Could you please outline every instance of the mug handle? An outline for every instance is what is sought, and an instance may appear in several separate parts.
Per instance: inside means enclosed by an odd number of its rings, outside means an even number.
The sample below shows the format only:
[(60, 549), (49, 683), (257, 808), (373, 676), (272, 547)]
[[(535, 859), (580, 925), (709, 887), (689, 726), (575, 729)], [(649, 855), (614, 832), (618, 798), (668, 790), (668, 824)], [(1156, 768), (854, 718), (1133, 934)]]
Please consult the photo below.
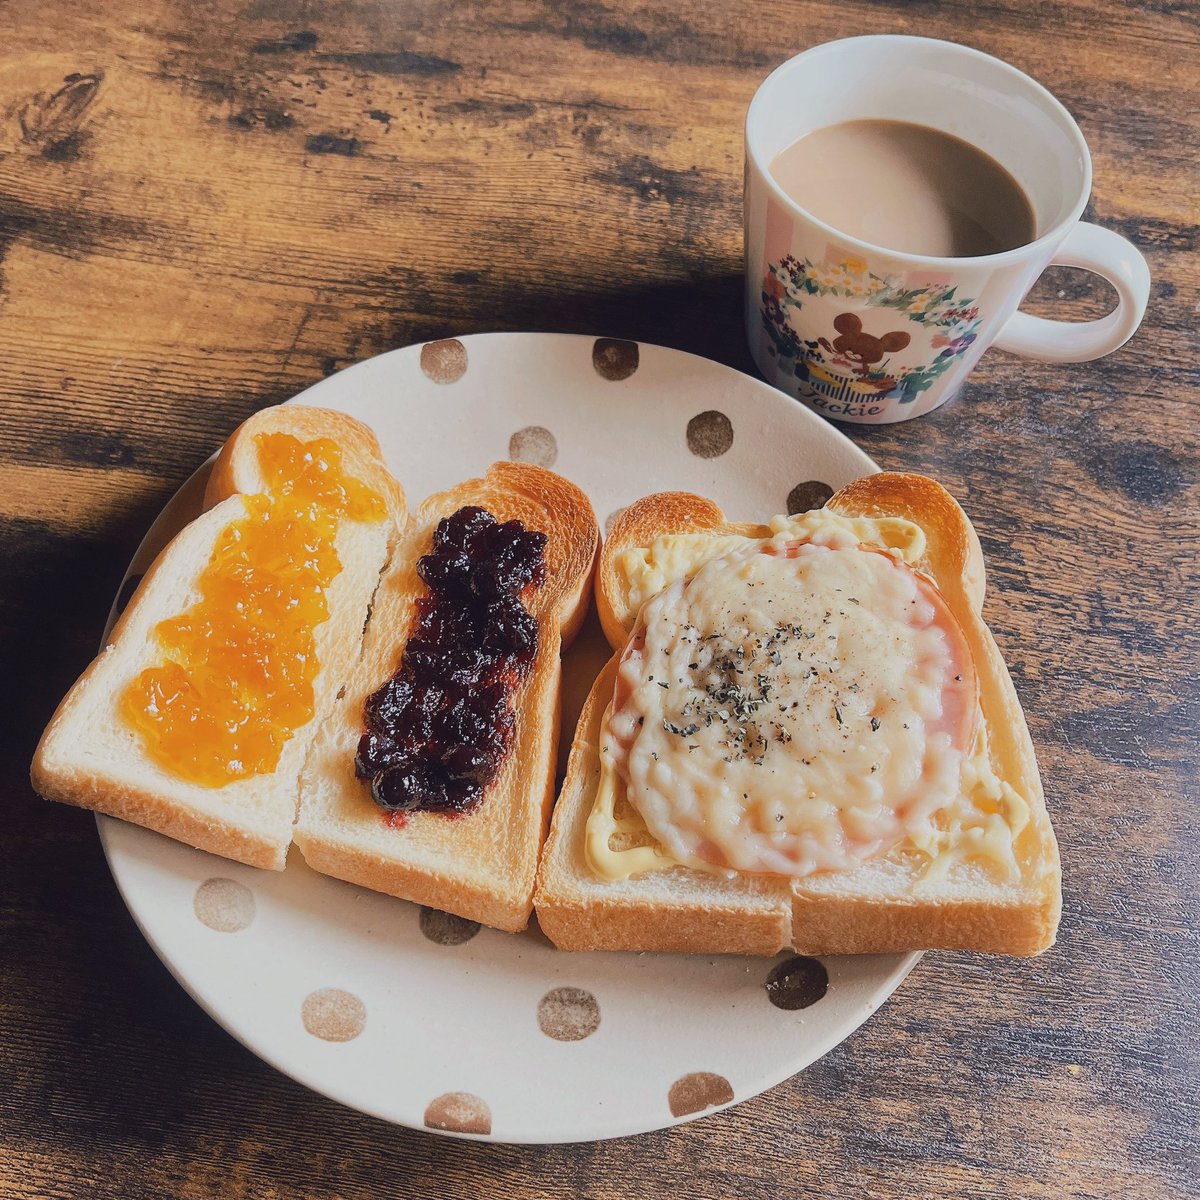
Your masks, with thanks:
[(994, 347), (1046, 362), (1083, 362), (1097, 359), (1121, 347), (1140, 325), (1149, 298), (1150, 280), (1148, 265), (1139, 250), (1127, 239), (1106, 228), (1083, 222), (1076, 224), (1048, 264), (1082, 268), (1104, 277), (1118, 292), (1116, 309), (1101, 318), (1079, 323), (1041, 318), (1018, 311), (1012, 315), (993, 342)]

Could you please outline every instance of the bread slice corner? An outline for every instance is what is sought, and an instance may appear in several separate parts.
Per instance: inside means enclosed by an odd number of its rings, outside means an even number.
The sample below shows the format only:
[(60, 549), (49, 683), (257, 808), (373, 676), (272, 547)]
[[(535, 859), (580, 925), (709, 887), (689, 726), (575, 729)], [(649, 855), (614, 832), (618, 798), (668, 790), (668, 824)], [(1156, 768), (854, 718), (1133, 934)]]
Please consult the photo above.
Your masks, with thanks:
[(259, 436), (279, 433), (291, 435), (301, 441), (331, 440), (340, 449), (343, 472), (367, 485), (385, 500), (394, 528), (403, 526), (407, 513), (404, 489), (386, 466), (377, 437), (367, 425), (341, 411), (304, 405), (282, 404), (261, 410), (245, 420), (228, 439), (214, 463), (206, 485), (205, 508), (210, 507), (231, 495), (261, 493), (267, 485), (260, 467), (256, 440)]

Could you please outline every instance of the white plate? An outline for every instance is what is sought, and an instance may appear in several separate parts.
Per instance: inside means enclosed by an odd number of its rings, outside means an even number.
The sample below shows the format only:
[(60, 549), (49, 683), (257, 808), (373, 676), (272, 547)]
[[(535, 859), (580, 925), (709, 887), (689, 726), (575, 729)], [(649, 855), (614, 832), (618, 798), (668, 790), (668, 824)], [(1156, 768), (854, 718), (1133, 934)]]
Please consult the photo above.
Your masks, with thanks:
[[(557, 953), (535, 928), (516, 936), (484, 929), (312, 873), (294, 851), (284, 873), (260, 871), (205, 854), (129, 824), (99, 817), (103, 845), (120, 891), (147, 940), (189, 993), (227, 1030), (277, 1069), (337, 1101), (398, 1124), (503, 1142), (556, 1142), (599, 1139), (659, 1129), (748, 1098), (798, 1072), (848, 1035), (880, 1005), (916, 963), (917, 954), (816, 959)], [(586, 489), (602, 522), (627, 502), (658, 489), (687, 489), (713, 497), (733, 519), (764, 519), (789, 507), (818, 505), (831, 490), (878, 468), (836, 429), (767, 385), (704, 359), (663, 348), (564, 335), (494, 334), (408, 347), (356, 365), (313, 386), (296, 401), (344, 410), (372, 425), (412, 504), (509, 456), (550, 465)], [(605, 655), (595, 621), (568, 656), (567, 738), (583, 695)], [(200, 472), (159, 517), (129, 570), (137, 574), (199, 505)], [(772, 972), (785, 982), (765, 987)]]

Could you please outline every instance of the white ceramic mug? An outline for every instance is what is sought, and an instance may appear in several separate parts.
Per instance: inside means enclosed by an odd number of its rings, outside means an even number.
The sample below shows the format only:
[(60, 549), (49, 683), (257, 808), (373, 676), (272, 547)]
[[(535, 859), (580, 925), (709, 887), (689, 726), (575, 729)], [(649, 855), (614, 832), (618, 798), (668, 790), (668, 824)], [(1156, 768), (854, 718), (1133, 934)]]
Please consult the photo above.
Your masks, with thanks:
[[(751, 352), (766, 379), (822, 414), (845, 422), (890, 423), (929, 413), (953, 396), (989, 345), (1044, 361), (1082, 363), (1119, 348), (1136, 331), (1146, 308), (1150, 279), (1145, 259), (1131, 243), (1114, 232), (1079, 221), (1091, 189), (1091, 161), (1083, 136), (1069, 113), (1047, 90), (1011, 65), (957, 43), (909, 36), (862, 36), (819, 45), (784, 63), (763, 82), (750, 104), (746, 125), (745, 227), (746, 323)], [(804, 134), (842, 121), (886, 118), (924, 125), (959, 137), (996, 159), (1024, 189), (1034, 211), (1037, 237), (1017, 249), (979, 257), (937, 258), (897, 252), (847, 236), (809, 213), (785, 194), (768, 171), (773, 158)], [(1104, 318), (1085, 322), (1048, 321), (1016, 310), (1041, 272), (1051, 263), (1083, 268), (1101, 275), (1117, 289), (1117, 307)]]

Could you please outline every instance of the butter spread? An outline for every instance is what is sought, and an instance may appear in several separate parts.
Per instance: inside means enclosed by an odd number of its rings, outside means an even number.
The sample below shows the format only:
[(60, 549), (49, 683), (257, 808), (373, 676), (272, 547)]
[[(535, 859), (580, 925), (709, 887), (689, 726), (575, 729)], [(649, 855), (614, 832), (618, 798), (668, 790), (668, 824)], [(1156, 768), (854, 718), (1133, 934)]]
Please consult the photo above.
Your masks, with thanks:
[(954, 866), (962, 862), (983, 859), (995, 865), (1009, 879), (1020, 878), (1020, 865), (1016, 856), (1016, 842), (1029, 823), (1032, 815), (1029, 803), (1006, 781), (1000, 779), (992, 768), (988, 751), (986, 730), (981, 721), (973, 754), (964, 764), (960, 796), (911, 839), (913, 847), (928, 856), (929, 862), (922, 876), (924, 882), (935, 883), (945, 878)]
[[(646, 600), (664, 590), (669, 584), (694, 573), (707, 562), (736, 550), (760, 545), (760, 540), (738, 535), (692, 534), (661, 535), (648, 547), (631, 548), (618, 555), (614, 564), (631, 611), (637, 611)], [(901, 517), (850, 517), (825, 509), (816, 509), (805, 513), (773, 518), (768, 527), (772, 536), (807, 541), (838, 533), (851, 535), (858, 542), (888, 550), (906, 563), (914, 564), (924, 556), (926, 544), (924, 532), (918, 524)]]
[[(771, 539), (678, 535), (623, 554), (617, 563), (633, 600), (652, 595), (621, 666), (615, 702), (601, 725), (601, 776), (586, 835), (586, 859), (599, 878), (614, 879), (674, 866), (793, 875), (847, 867), (898, 846), (928, 854), (931, 881), (960, 860), (982, 857), (1015, 872), (1013, 843), (1029, 819), (1029, 805), (991, 770), (966, 643), (933, 585), (895, 562), (918, 562), (926, 549), (919, 525), (899, 518), (848, 518), (822, 510), (771, 521)], [(894, 558), (863, 552), (861, 545), (879, 546)]]
[[(602, 752), (600, 778), (594, 803), (586, 825), (585, 838), (585, 853), (589, 866), (598, 877), (611, 881), (619, 881), (644, 872), (668, 869), (682, 864), (650, 837), (648, 829), (639, 814), (627, 804), (624, 787), (620, 784), (610, 755)], [(601, 730), (601, 749), (606, 749), (610, 735), (611, 706), (604, 714)], [(628, 810), (617, 816), (618, 805)]]

